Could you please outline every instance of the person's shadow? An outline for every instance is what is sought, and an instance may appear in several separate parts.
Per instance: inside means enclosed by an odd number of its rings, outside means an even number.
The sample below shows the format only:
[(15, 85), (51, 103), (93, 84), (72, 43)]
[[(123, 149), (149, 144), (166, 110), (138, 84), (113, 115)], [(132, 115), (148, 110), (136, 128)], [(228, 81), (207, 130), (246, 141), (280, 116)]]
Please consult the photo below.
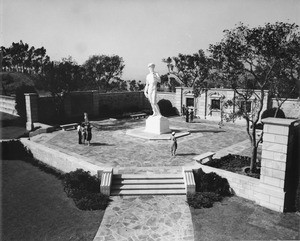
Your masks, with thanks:
[(197, 153), (176, 153), (176, 156), (193, 156), (197, 155)]
[(94, 143), (90, 143), (90, 146), (115, 146), (113, 144), (103, 143), (96, 142)]

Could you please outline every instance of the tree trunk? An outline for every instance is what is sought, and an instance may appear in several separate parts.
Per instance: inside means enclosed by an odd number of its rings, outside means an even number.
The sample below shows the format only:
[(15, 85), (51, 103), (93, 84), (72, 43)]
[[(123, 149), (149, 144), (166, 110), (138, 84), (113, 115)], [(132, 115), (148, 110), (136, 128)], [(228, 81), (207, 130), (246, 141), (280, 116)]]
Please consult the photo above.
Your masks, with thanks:
[(252, 149), (252, 153), (250, 165), (250, 173), (253, 173), (256, 169), (257, 152), (256, 135), (256, 131), (255, 124), (254, 122), (252, 129), (252, 139), (251, 143)]
[(252, 153), (250, 167), (250, 173), (252, 173), (256, 170), (256, 166), (257, 152), (257, 145), (256, 147), (255, 142), (253, 146), (252, 144)]

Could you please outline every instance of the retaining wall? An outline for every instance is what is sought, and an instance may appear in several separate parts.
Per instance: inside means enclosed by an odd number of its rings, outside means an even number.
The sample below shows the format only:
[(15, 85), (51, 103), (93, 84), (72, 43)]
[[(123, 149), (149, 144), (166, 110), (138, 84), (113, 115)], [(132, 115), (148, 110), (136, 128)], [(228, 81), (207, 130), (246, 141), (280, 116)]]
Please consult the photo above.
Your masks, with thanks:
[(16, 104), (15, 97), (0, 95), (0, 112), (2, 112), (10, 114), (16, 116), (18, 116), (17, 111), (15, 108)]
[(104, 169), (89, 162), (86, 158), (82, 157), (78, 157), (63, 153), (57, 150), (52, 149), (38, 143), (29, 140), (25, 138), (21, 138), (20, 140), (22, 144), (30, 150), (34, 158), (44, 163), (61, 171), (65, 173), (73, 171), (77, 169), (82, 169), (86, 171), (90, 171), (91, 175), (98, 175), (98, 170)]

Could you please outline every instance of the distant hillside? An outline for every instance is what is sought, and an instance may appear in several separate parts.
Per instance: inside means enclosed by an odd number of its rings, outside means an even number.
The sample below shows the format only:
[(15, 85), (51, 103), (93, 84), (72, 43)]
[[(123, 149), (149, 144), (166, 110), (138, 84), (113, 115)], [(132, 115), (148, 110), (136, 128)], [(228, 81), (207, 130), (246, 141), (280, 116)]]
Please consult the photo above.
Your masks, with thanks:
[(35, 86), (34, 81), (27, 75), (23, 73), (15, 72), (0, 72), (0, 79), (1, 83), (0, 88), (0, 94), (3, 95), (14, 95), (15, 93), (15, 91), (19, 86), (24, 85)]

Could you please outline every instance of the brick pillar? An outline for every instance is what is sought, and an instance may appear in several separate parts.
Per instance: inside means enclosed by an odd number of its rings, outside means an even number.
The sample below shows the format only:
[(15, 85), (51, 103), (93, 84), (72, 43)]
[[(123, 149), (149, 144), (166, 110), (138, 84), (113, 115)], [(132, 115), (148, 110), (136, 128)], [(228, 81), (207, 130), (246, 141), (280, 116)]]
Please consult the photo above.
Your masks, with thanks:
[(182, 98), (183, 88), (181, 87), (176, 87), (175, 102), (175, 106), (177, 109), (179, 113), (177, 114), (181, 115), (181, 109), (183, 104), (182, 101), (183, 96)]
[(297, 120), (273, 118), (268, 118), (261, 120), (264, 124), (264, 129), (262, 149), (261, 172), (259, 187), (254, 191), (255, 195), (255, 200), (258, 204), (276, 211), (283, 212), (285, 207), (286, 195), (287, 166), (289, 142), (290, 129), (295, 121)]
[(26, 125), (26, 129), (29, 131), (33, 130), (34, 126), (34, 122), (37, 122), (38, 120), (38, 95), (35, 93), (25, 93), (24, 96), (25, 94), (26, 112), (27, 120)]
[(93, 116), (98, 116), (99, 114), (99, 92), (97, 91), (92, 91), (93, 106), (92, 111)]

